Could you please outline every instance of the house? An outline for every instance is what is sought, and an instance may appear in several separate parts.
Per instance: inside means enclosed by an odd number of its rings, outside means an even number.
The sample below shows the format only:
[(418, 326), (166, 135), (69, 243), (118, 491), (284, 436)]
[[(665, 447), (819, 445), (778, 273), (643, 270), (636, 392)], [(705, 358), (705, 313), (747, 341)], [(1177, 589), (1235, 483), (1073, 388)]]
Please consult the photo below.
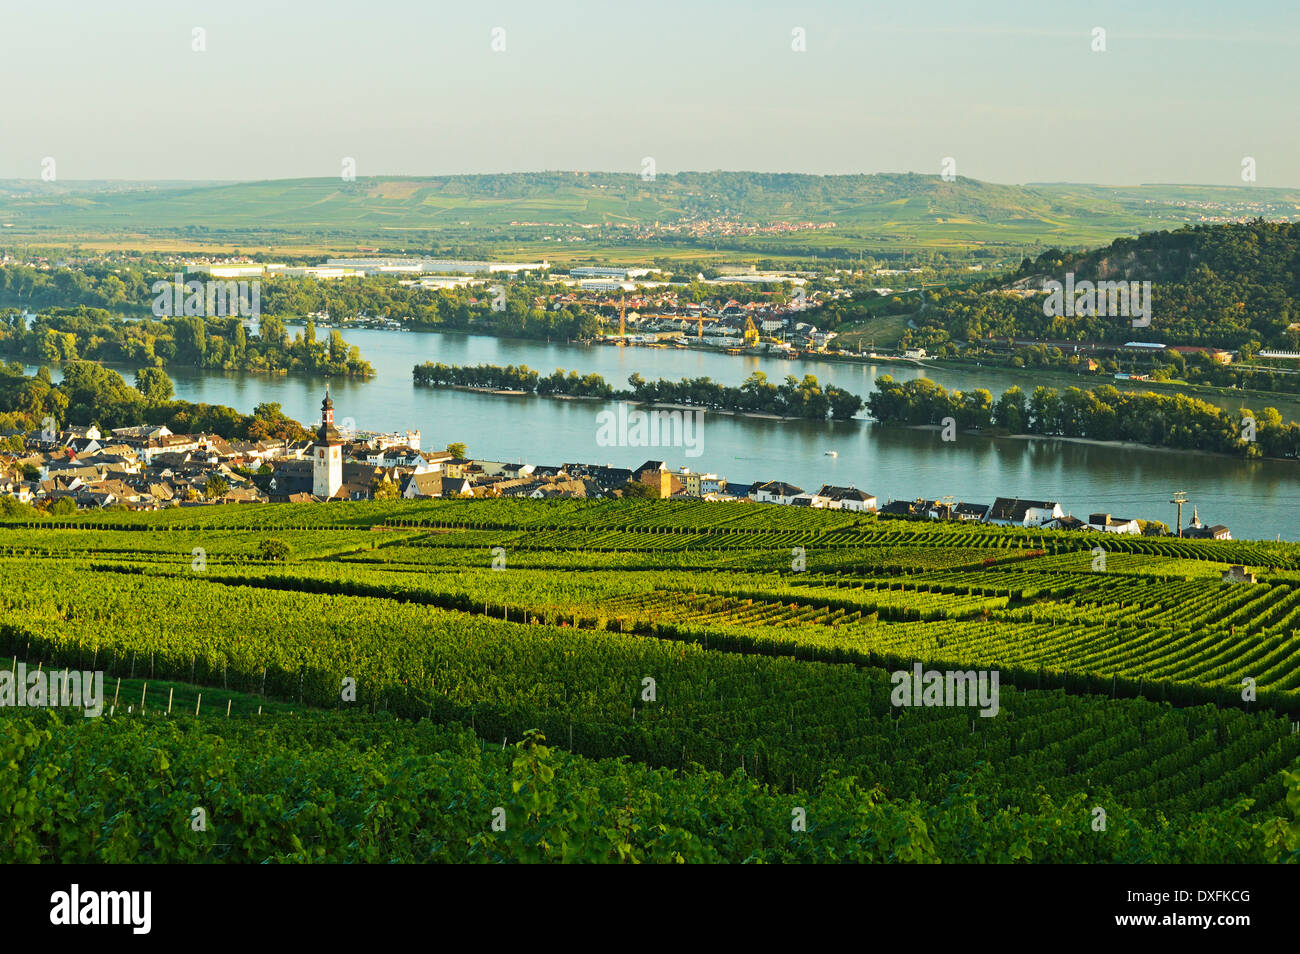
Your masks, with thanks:
[(715, 474), (709, 473), (702, 474), (691, 471), (684, 466), (676, 475), (677, 479), (681, 482), (685, 495), (692, 497), (701, 497), (707, 494), (715, 493), (725, 488), (726, 482)]
[(206, 450), (221, 458), (230, 458), (236, 456), (233, 445), (225, 439), (218, 435), (201, 435), (201, 446)]
[(472, 461), (466, 458), (450, 457), (441, 463), (442, 472), (449, 477), (468, 477), (471, 472), (482, 474), (481, 470), (474, 465)]
[(408, 473), (402, 481), (399, 492), (400, 497), (404, 499), (424, 499), (441, 497), (443, 476), (436, 473)]
[(532, 474), (533, 466), (529, 464), (481, 460), (471, 462), (480, 468), (483, 474), (488, 477), (506, 477), (514, 479)]
[(1188, 527), (1181, 533), (1184, 538), (1199, 539), (1230, 540), (1231, 536), (1228, 528), (1223, 525), (1206, 526), (1200, 521), (1198, 509), (1194, 506), (1192, 520)]
[(1209, 526), (1202, 525), (1186, 527), (1183, 533), (1184, 538), (1196, 539), (1231, 540), (1232, 538), (1228, 527), (1224, 525), (1215, 525)]
[(803, 489), (790, 484), (778, 481), (767, 481), (756, 483), (750, 487), (748, 494), (749, 499), (762, 503), (772, 503), (788, 505), (792, 502), (794, 498), (804, 493)]
[(930, 520), (946, 521), (953, 519), (953, 512), (955, 504), (949, 500), (919, 500), (916, 508)]
[(614, 491), (621, 488), (633, 479), (633, 472), (628, 469), (606, 466), (570, 463), (564, 463), (562, 469), (571, 476), (594, 481), (606, 496)]
[(1140, 535), (1141, 529), (1136, 519), (1113, 518), (1109, 513), (1095, 513), (1089, 515), (1088, 528), (1095, 531), (1121, 534)]
[[(136, 438), (128, 438), (121, 441), (129, 446), (138, 449), (139, 455), (146, 463), (150, 463), (155, 457), (163, 454), (186, 453), (198, 452), (205, 442), (195, 436), (173, 434), (168, 431), (165, 435), (138, 442)], [(208, 456), (212, 452), (204, 452), (204, 456)], [(159, 430), (166, 431), (166, 427)]]
[(129, 427), (116, 428), (111, 431), (114, 438), (121, 440), (131, 440), (143, 443), (152, 440), (159, 440), (174, 434), (164, 425), (142, 425)]
[(985, 518), (986, 523), (1003, 526), (1041, 527), (1066, 516), (1059, 503), (1046, 501), (1024, 500), (1017, 498), (997, 498)]
[(485, 495), (501, 497), (526, 497), (535, 489), (540, 486), (540, 482), (530, 477), (520, 478), (503, 478), (495, 480), (485, 486)]
[(431, 464), (422, 453), (408, 446), (395, 445), (383, 449), (366, 451), (360, 458), (369, 465), (379, 467), (397, 467), (410, 468), (417, 473), (433, 473), (441, 469), (441, 460), (436, 464)]
[(551, 480), (545, 481), (528, 495), (531, 499), (582, 498), (586, 497), (586, 483), (578, 479), (568, 479), (566, 480)]
[(469, 480), (462, 477), (450, 477), (437, 472), (408, 473), (401, 482), (400, 496), (405, 499), (423, 499), (472, 495), (472, 486)]
[(827, 502), (823, 505), (828, 509), (845, 510), (860, 512), (872, 512), (876, 510), (878, 500), (875, 496), (851, 487), (840, 487), (832, 485), (823, 485), (817, 493), (818, 497), (822, 498)]
[(470, 481), (462, 477), (452, 477), (443, 475), (441, 486), (441, 496), (445, 498), (466, 496), (472, 496), (473, 488)]
[(70, 449), (78, 456), (89, 456), (95, 454), (101, 450), (103, 446), (98, 439), (74, 437), (64, 442), (64, 446)]
[(296, 496), (302, 499), (301, 495), (311, 495), (313, 490), (313, 460), (277, 460), (270, 464), (272, 473), (264, 475), (259, 474), (253, 480), (267, 494), (271, 502), (285, 502)]
[(925, 501), (892, 500), (878, 510), (879, 515), (883, 517), (918, 519), (926, 517)]
[(652, 495), (660, 499), (668, 499), (674, 492), (674, 487), (681, 489), (681, 482), (677, 481), (665, 462), (661, 460), (648, 460), (633, 471), (632, 480), (650, 488)]
[(981, 522), (985, 519), (990, 509), (990, 505), (960, 502), (953, 509), (953, 518), (960, 521)]
[(267, 502), (268, 498), (256, 487), (252, 485), (248, 485), (240, 487), (233, 488), (227, 492), (221, 500), (222, 503), (258, 503)]

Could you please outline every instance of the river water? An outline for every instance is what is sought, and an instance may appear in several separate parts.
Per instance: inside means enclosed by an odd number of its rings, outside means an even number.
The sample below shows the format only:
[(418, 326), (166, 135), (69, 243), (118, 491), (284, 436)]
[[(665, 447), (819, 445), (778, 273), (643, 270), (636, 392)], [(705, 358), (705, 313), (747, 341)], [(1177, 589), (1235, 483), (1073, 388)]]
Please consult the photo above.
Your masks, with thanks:
[[(599, 446), (597, 414), (614, 403), (494, 395), (413, 386), (411, 372), (416, 363), (526, 365), (545, 374), (557, 368), (598, 373), (617, 388), (635, 371), (647, 379), (706, 376), (733, 386), (758, 369), (774, 380), (808, 374), (866, 397), (880, 374), (906, 380), (923, 374), (948, 388), (986, 387), (996, 396), (1007, 387), (1069, 386), (1071, 378), (1025, 369), (925, 369), (914, 366), (740, 356), (691, 350), (576, 345), (453, 334), (356, 329), (344, 333), (378, 372), (371, 380), (333, 379), (330, 383), (338, 421), (349, 419), (362, 430), (421, 430), (424, 450), (463, 440), (473, 457), (547, 464), (585, 461), (633, 468), (649, 458), (721, 475), (733, 484), (778, 478), (812, 491), (824, 483), (857, 486), (880, 500), (950, 497), (985, 504), (1000, 496), (1054, 500), (1079, 518), (1095, 511), (1174, 523), (1173, 491), (1187, 491), (1186, 523), (1195, 504), (1203, 522), (1227, 524), (1235, 538), (1300, 539), (1300, 463), (1244, 460), (1161, 450), (1108, 447), (1057, 440), (958, 436), (954, 442), (942, 442), (938, 431), (883, 427), (866, 420), (838, 422), (776, 421), (710, 413), (703, 418), (699, 456), (687, 456), (685, 447)], [(247, 413), (259, 402), (279, 402), (288, 415), (306, 423), (318, 421), (324, 379), (311, 376), (249, 374), (170, 367), (178, 399), (232, 406)], [(1300, 417), (1300, 410), (1284, 401), (1268, 401), (1289, 417)], [(129, 383), (133, 369), (120, 368)]]

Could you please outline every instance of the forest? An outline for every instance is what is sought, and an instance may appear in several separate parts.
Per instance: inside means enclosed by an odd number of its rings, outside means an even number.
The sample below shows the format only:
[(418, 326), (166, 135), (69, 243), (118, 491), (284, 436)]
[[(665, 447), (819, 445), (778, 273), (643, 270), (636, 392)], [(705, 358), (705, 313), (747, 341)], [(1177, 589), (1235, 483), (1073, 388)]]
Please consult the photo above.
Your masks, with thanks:
[[(993, 338), (1030, 339), (1076, 342), (1123, 342), (1133, 340), (1227, 348), (1244, 348), (1248, 355), (1266, 347), (1300, 351), (1300, 223), (1270, 222), (1260, 219), (1241, 224), (1192, 226), (1116, 239), (1104, 248), (1070, 252), (1052, 248), (1034, 259), (1025, 258), (1017, 270), (973, 290), (939, 289), (927, 292), (905, 343), (939, 351), (945, 343), (965, 344)], [(1045, 280), (1064, 281), (1068, 273), (1077, 281), (1151, 281), (1152, 313), (1150, 326), (1135, 329), (1129, 319), (1098, 314), (1047, 315), (1042, 293)]]

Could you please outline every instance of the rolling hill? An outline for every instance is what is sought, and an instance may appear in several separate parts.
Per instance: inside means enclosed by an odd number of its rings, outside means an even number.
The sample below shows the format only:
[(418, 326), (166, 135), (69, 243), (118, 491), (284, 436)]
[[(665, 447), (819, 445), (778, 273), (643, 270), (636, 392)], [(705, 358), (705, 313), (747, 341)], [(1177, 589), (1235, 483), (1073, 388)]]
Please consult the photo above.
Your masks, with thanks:
[[(815, 254), (915, 245), (941, 247), (1087, 245), (1170, 225), (1233, 220), (1258, 215), (1283, 219), (1300, 218), (1300, 190), (1165, 185), (1121, 187), (1068, 184), (1008, 185), (914, 174), (824, 176), (740, 172), (678, 173), (646, 181), (631, 173), (541, 172), (512, 174), (361, 178), (350, 182), (319, 178), (218, 184), (154, 183), (44, 183), (0, 181), (0, 221), (11, 235), (36, 239), (113, 233), (238, 239), (300, 236), (365, 238), (386, 246), (424, 241), (539, 242), (562, 239), (553, 232), (570, 228), (588, 242), (637, 239), (668, 244), (705, 239), (713, 246), (767, 252), (796, 249)], [(821, 229), (737, 235), (725, 225), (769, 226), (781, 223), (814, 223)], [(696, 232), (668, 231), (667, 226), (696, 225)]]

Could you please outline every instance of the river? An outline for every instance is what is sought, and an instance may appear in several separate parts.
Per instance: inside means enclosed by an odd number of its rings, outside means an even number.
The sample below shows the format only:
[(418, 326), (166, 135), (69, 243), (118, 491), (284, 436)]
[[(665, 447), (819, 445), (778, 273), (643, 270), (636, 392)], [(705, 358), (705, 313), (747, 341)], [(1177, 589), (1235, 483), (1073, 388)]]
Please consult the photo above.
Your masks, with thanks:
[[(1187, 491), (1186, 523), (1195, 504), (1204, 523), (1227, 525), (1235, 538), (1300, 539), (1300, 464), (1281, 461), (1244, 461), (1220, 456), (1092, 445), (1061, 440), (959, 436), (945, 443), (937, 431), (880, 426), (866, 420), (839, 422), (776, 421), (710, 413), (704, 416), (700, 455), (687, 458), (684, 447), (599, 447), (597, 413), (613, 403), (493, 395), (413, 386), (412, 365), (431, 360), (452, 364), (524, 364), (545, 374), (558, 367), (601, 375), (617, 388), (635, 371), (647, 379), (705, 376), (733, 386), (758, 369), (774, 380), (808, 374), (866, 397), (880, 374), (906, 379), (925, 375), (948, 388), (986, 387), (996, 396), (1007, 387), (1069, 386), (1069, 376), (1026, 369), (921, 369), (915, 366), (737, 356), (691, 350), (577, 345), (454, 334), (356, 329), (344, 333), (378, 372), (372, 380), (333, 379), (330, 384), (338, 419), (367, 430), (421, 429), (424, 450), (463, 440), (476, 458), (549, 464), (588, 462), (633, 468), (649, 458), (721, 475), (733, 484), (780, 479), (814, 491), (823, 483), (855, 486), (876, 495), (882, 505), (890, 500), (952, 496), (961, 501), (991, 503), (998, 496), (1053, 500), (1082, 520), (1095, 511), (1174, 523), (1173, 491)], [(324, 380), (310, 375), (265, 375), (169, 367), (178, 399), (232, 406), (246, 413), (260, 402), (279, 402), (287, 414), (305, 423), (318, 421)], [(1251, 406), (1275, 405), (1288, 417), (1300, 417), (1290, 401), (1257, 401)], [(119, 368), (130, 382), (133, 369)]]

